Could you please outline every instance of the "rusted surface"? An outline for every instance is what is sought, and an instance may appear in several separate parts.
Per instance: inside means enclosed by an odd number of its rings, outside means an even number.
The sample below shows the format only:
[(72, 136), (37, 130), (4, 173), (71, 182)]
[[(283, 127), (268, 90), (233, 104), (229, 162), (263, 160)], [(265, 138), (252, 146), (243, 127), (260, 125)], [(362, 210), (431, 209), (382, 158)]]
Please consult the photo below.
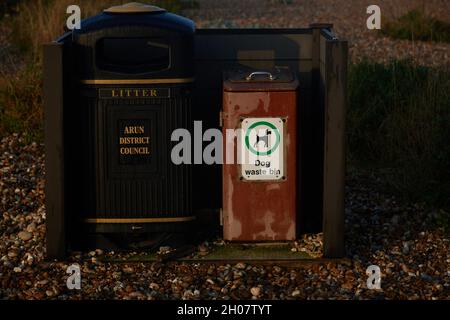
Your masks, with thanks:
[[(265, 81), (255, 82), (251, 84), (228, 81), (224, 82), (223, 109), (223, 122), (224, 138), (226, 129), (238, 129), (241, 125), (241, 118), (265, 118), (272, 117), (285, 119), (284, 132), (284, 143), (285, 179), (274, 181), (249, 181), (241, 180), (239, 164), (223, 164), (223, 221), (224, 239), (238, 241), (259, 241), (292, 240), (296, 238), (296, 201), (297, 191), (296, 174), (297, 94), (298, 81), (294, 79), (288, 82), (276, 84)], [(233, 141), (226, 141), (226, 149), (233, 148), (235, 156), (237, 139)]]

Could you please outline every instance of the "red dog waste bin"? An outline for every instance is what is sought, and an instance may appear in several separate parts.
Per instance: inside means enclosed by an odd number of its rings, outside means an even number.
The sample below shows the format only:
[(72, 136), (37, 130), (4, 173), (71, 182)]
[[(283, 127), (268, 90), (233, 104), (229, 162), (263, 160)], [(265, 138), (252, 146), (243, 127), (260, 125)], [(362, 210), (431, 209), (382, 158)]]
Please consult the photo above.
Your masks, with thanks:
[(296, 170), (297, 100), (298, 81), (293, 73), (287, 68), (278, 68), (270, 72), (264, 71), (230, 72), (225, 77), (223, 88), (223, 131), (225, 142), (223, 173), (223, 225), (224, 239), (232, 241), (273, 241), (294, 240), (296, 236), (296, 214), (297, 174)]

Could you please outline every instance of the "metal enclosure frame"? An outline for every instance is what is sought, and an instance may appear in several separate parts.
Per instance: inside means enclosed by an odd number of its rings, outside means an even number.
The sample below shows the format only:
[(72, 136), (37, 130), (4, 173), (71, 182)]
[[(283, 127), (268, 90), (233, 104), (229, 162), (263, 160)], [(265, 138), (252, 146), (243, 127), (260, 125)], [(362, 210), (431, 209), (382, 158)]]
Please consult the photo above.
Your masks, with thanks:
[[(300, 83), (299, 93), (298, 127), (299, 137), (298, 143), (299, 175), (298, 195), (297, 234), (323, 231), (324, 243), (324, 257), (331, 258), (343, 257), (345, 253), (344, 236), (345, 145), (345, 121), (348, 51), (348, 41), (339, 39), (332, 33), (332, 24), (311, 24), (310, 28), (300, 29), (198, 29), (196, 36), (196, 86), (193, 111), (194, 119), (203, 121), (203, 129), (220, 127), (221, 87), (223, 70), (241, 66), (264, 69), (269, 69), (274, 66), (287, 66), (296, 71)], [(203, 182), (194, 189), (194, 208), (209, 213), (220, 205), (221, 189), (221, 169), (208, 166), (196, 166), (193, 173)]]
[[(298, 141), (299, 163), (298, 225), (297, 234), (324, 231), (324, 257), (341, 257), (345, 255), (344, 234), (345, 147), (345, 122), (348, 46), (347, 41), (338, 39), (331, 31), (331, 25), (315, 24), (306, 29), (198, 29), (195, 38), (196, 80), (193, 107), (193, 120), (203, 120), (203, 130), (210, 128), (220, 128), (220, 113), (222, 97), (222, 71), (231, 66), (242, 65), (257, 68), (269, 68), (275, 65), (288, 66), (297, 71), (300, 85), (299, 105), (305, 106), (298, 111), (298, 127), (300, 137)], [(44, 84), (46, 175), (47, 241), (47, 258), (62, 258), (66, 253), (70, 240), (65, 211), (64, 171), (71, 168), (65, 168), (64, 109), (68, 107), (71, 101), (70, 75), (64, 70), (64, 61), (70, 53), (66, 40), (70, 37), (66, 35), (61, 41), (44, 45)], [(195, 182), (193, 198), (195, 210), (206, 212), (210, 221), (219, 223), (219, 210), (221, 206), (221, 170), (220, 166), (195, 165), (194, 170)]]
[(323, 241), (325, 257), (343, 257), (345, 253), (345, 230), (344, 226), (345, 218), (345, 183), (346, 161), (346, 140), (345, 131), (347, 96), (347, 81), (348, 47), (347, 41), (341, 41), (335, 38), (326, 30), (322, 30), (320, 41), (320, 84), (321, 90), (325, 89), (320, 96), (324, 101), (324, 167), (323, 206)]

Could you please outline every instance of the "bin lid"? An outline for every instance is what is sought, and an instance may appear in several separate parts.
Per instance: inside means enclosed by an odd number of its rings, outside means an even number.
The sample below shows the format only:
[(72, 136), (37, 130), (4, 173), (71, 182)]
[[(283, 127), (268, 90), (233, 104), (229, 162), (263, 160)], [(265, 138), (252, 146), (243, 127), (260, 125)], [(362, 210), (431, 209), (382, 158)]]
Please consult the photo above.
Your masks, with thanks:
[(114, 6), (104, 10), (105, 13), (122, 14), (146, 13), (159, 13), (166, 12), (166, 10), (156, 6), (140, 3), (136, 2), (133, 2), (129, 3), (117, 6)]
[(225, 72), (224, 81), (224, 91), (288, 91), (296, 90), (298, 86), (298, 81), (294, 73), (287, 67), (275, 67), (274, 69), (266, 70), (237, 70)]
[(106, 9), (100, 14), (93, 16), (81, 21), (81, 28), (73, 30), (71, 34), (75, 35), (84, 34), (98, 31), (104, 29), (112, 29), (136, 26), (146, 28), (144, 27), (162, 29), (179, 33), (192, 35), (196, 32), (194, 22), (188, 19), (166, 11), (165, 9), (155, 6), (134, 2), (117, 6)]

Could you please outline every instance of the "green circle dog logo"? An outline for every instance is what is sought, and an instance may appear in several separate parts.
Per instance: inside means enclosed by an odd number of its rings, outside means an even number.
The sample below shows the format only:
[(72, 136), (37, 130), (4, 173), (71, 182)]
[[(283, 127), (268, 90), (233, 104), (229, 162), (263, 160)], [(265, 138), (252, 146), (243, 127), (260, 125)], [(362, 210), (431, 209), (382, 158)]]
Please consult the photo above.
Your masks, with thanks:
[[(276, 126), (269, 122), (265, 121), (260, 121), (252, 124), (247, 130), (245, 134), (245, 144), (248, 150), (249, 150), (254, 154), (260, 156), (269, 155), (273, 153), (278, 147), (280, 143), (280, 133)], [(274, 138), (276, 140), (273, 142)]]

